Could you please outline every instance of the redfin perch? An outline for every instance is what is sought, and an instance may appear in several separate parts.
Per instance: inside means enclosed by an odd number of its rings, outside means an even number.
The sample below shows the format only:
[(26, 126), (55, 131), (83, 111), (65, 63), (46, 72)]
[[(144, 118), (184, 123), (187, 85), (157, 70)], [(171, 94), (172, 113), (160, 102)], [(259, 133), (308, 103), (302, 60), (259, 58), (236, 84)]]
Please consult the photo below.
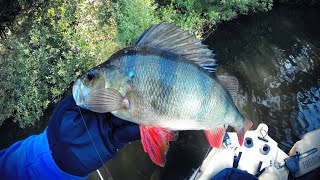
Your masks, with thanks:
[(122, 49), (111, 56), (107, 61), (91, 70), (78, 79), (73, 86), (73, 95), (77, 104), (82, 107), (100, 113), (110, 112), (119, 118), (139, 124), (143, 148), (149, 155), (152, 161), (161, 166), (165, 165), (165, 157), (168, 147), (168, 142), (176, 138), (176, 130), (204, 130), (210, 146), (217, 147), (221, 145), (224, 134), (228, 125), (232, 126), (238, 133), (239, 142), (241, 146), (245, 132), (251, 127), (252, 122), (244, 118), (233, 103), (237, 86), (236, 78), (224, 76), (217, 78), (214, 74), (216, 63), (210, 50), (193, 36), (172, 24), (161, 23), (151, 27), (142, 34), (132, 46)]

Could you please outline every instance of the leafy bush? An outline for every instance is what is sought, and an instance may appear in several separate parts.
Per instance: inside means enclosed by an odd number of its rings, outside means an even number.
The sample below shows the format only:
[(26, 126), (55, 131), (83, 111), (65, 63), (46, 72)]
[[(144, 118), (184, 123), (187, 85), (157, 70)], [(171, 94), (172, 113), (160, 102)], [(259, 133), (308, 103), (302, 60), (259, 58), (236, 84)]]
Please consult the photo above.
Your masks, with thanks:
[(55, 103), (60, 100), (61, 96), (71, 85), (77, 76), (107, 59), (113, 52), (129, 44), (151, 25), (161, 21), (172, 22), (181, 27), (188, 30), (200, 38), (203, 33), (203, 26), (211, 26), (219, 22), (232, 19), (238, 15), (256, 11), (269, 10), (272, 5), (272, 0), (234, 0), (230, 1), (222, 0), (211, 1), (207, 0), (200, 1), (192, 0), (179, 0), (165, 1), (160, 5), (151, 0), (120, 0), (116, 1), (104, 0), (61, 0), (47, 1), (41, 6), (41, 0), (33, 0), (40, 3), (31, 10), (20, 14), (15, 21), (15, 26), (10, 30), (6, 30), (6, 39), (0, 39), (0, 66), (1, 70), (0, 79), (0, 126), (6, 118), (19, 122), (20, 127), (31, 125), (38, 120), (50, 103)]
[(143, 31), (152, 25), (158, 23), (160, 20), (155, 14), (156, 5), (150, 0), (117, 0), (113, 5), (115, 13), (113, 14), (117, 21), (118, 29), (118, 33), (117, 37), (121, 45), (124, 46), (129, 44), (135, 40)]
[(11, 116), (14, 121), (18, 121), (21, 128), (34, 123), (37, 119), (38, 120), (49, 103), (58, 101), (60, 97), (75, 79), (78, 76), (90, 68), (102, 62), (114, 51), (120, 46), (114, 41), (116, 33), (115, 21), (111, 19), (107, 22), (100, 23), (99, 18), (100, 12), (97, 4), (80, 4), (74, 0), (72, 1), (54, 1), (48, 8), (39, 10), (40, 13), (34, 16), (32, 21), (25, 22), (25, 26), (29, 29), (23, 37), (13, 36), (6, 39), (3, 43), (3, 47), (14, 47), (13, 51), (2, 51), (1, 62), (1, 79), (6, 79), (0, 83), (1, 87), (0, 102), (2, 106), (0, 110), (0, 123)]
[(226, 21), (230, 20), (234, 18), (240, 14), (248, 14), (249, 12), (262, 11), (269, 11), (272, 7), (272, 0), (229, 0), (204, 0), (200, 1), (194, 0), (172, 0), (170, 4), (160, 8), (160, 16), (162, 19), (170, 21), (188, 30), (199, 37), (203, 34), (203, 27), (206, 26), (210, 27), (222, 21)]
[(5, 48), (6, 47), (0, 46), (0, 72), (1, 70), (0, 77), (1, 81), (0, 82), (0, 88), (1, 86), (0, 95), (0, 104), (1, 102), (0, 111), (0, 126), (3, 122), (3, 121), (11, 117), (14, 107), (13, 109), (14, 104), (13, 99), (13, 94), (12, 89), (13, 91), (13, 85), (10, 80), (12, 75), (11, 74), (15, 68), (14, 65), (14, 61), (7, 61), (4, 56)]

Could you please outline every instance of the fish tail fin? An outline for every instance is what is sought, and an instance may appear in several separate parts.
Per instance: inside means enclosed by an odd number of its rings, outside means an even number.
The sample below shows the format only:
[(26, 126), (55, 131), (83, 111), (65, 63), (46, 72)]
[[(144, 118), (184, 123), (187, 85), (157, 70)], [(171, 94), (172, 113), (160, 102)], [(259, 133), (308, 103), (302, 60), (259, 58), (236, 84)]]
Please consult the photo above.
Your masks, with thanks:
[(235, 128), (235, 129), (237, 133), (239, 144), (241, 146), (243, 145), (244, 137), (246, 132), (252, 127), (253, 123), (251, 120), (246, 119), (244, 122), (243, 126), (239, 129)]

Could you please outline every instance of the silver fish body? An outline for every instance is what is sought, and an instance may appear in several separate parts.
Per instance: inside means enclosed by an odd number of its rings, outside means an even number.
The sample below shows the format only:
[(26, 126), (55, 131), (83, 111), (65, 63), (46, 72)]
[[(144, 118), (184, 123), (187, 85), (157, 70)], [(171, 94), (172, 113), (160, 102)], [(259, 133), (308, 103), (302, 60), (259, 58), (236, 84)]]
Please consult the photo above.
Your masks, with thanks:
[[(74, 87), (74, 95), (79, 105), (86, 108), (85, 96), (90, 93), (89, 90), (105, 88), (112, 88), (120, 92), (122, 96), (128, 98), (128, 107), (111, 112), (118, 117), (136, 123), (144, 125), (163, 127), (172, 130), (208, 130), (226, 125), (230, 125), (236, 128), (241, 128), (245, 120), (232, 101), (227, 91), (213, 73), (210, 73), (198, 65), (187, 60), (178, 54), (163, 50), (147, 47), (130, 47), (121, 50), (116, 53), (106, 62), (90, 71), (91, 75), (96, 76), (95, 86), (84, 86), (82, 82), (86, 81), (87, 75), (77, 81)], [(81, 94), (82, 98), (76, 97), (75, 94)], [(81, 86), (86, 88), (78, 88)]]
[[(144, 151), (148, 153), (151, 160), (160, 166), (164, 166), (165, 158), (169, 143), (177, 137), (175, 130), (203, 130), (211, 147), (219, 148), (222, 143), (227, 126), (231, 125), (237, 131), (239, 143), (242, 146), (245, 133), (252, 125), (251, 120), (245, 120), (234, 104), (238, 85), (236, 78), (217, 77), (213, 74), (216, 64), (211, 51), (193, 36), (172, 24), (159, 23), (150, 27), (135, 41), (131, 47), (125, 48), (112, 55), (109, 60), (86, 73), (76, 81), (73, 87), (73, 95), (77, 105), (90, 110), (101, 113), (111, 112), (119, 118), (139, 124), (141, 140)], [(229, 89), (229, 94), (225, 88)], [(220, 83), (224, 82), (225, 86)]]

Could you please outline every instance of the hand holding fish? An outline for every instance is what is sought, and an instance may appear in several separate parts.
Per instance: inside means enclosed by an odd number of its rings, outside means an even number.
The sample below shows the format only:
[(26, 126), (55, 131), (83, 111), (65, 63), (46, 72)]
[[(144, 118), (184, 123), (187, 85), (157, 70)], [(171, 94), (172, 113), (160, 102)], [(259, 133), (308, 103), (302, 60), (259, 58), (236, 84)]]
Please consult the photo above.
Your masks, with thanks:
[(64, 171), (70, 174), (78, 176), (86, 176), (91, 172), (101, 167), (103, 163), (113, 158), (116, 154), (117, 150), (130, 142), (140, 139), (139, 128), (136, 124), (126, 121), (124, 121), (114, 116), (110, 113), (97, 113), (81, 108), (76, 105), (72, 96), (68, 96), (68, 97), (60, 101), (52, 116), (48, 126), (47, 133), (49, 143), (53, 158), (57, 165)]

